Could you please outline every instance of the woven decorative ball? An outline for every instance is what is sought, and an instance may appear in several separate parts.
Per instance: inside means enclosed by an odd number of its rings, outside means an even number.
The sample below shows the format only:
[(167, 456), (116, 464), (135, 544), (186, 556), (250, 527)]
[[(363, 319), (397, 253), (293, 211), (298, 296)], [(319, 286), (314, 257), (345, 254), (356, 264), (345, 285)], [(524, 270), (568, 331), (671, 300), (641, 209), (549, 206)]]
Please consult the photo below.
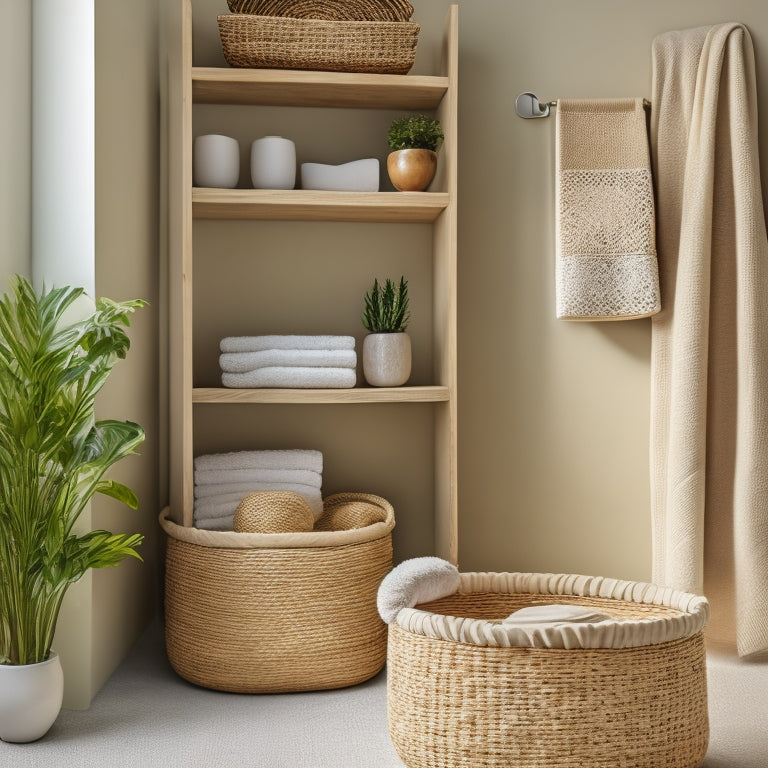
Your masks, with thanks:
[(314, 531), (341, 531), (362, 528), (383, 520), (381, 507), (362, 501), (345, 501), (338, 503), (326, 503), (322, 514), (315, 524)]
[(240, 502), (234, 515), (233, 526), (235, 532), (267, 533), (309, 532), (313, 529), (314, 517), (308, 503), (301, 494), (293, 491), (277, 491), (256, 491), (245, 496)]

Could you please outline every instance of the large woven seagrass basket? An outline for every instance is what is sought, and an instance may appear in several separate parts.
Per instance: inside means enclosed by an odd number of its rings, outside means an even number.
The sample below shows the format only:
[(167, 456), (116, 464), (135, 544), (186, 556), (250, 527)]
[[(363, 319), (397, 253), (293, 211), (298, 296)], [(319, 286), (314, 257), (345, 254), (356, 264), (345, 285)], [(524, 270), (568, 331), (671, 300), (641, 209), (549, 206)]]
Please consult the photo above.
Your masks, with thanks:
[[(458, 594), (400, 611), (389, 628), (388, 667), (388, 710), (390, 734), (397, 751), (409, 768), (576, 768), (694, 768), (702, 763), (709, 740), (703, 627), (710, 611), (706, 599), (646, 584), (583, 576), (540, 574), (465, 574)], [(557, 603), (587, 606), (612, 618), (601, 623), (527, 629), (501, 624), (501, 620), (520, 608)]]
[(394, 512), (387, 500), (368, 494), (339, 494), (327, 498), (324, 505), (366, 507), (370, 517), (379, 521), (356, 529), (299, 533), (265, 534), (206, 531), (178, 525), (168, 519), (168, 510), (163, 511), (159, 522), (168, 535), (165, 594), (166, 644), (169, 661), (178, 674), (194, 684), (214, 689), (242, 693), (267, 693), (329, 689), (356, 685), (381, 671), (386, 658), (386, 628), (376, 612), (376, 593), (381, 580), (392, 567), (391, 532), (394, 526)]
[(232, 67), (309, 70), (389, 74), (406, 74), (414, 64), (420, 24), (410, 22), (364, 21), (340, 21), (316, 19), (262, 16), (236, 13), (217, 16), (223, 54)]

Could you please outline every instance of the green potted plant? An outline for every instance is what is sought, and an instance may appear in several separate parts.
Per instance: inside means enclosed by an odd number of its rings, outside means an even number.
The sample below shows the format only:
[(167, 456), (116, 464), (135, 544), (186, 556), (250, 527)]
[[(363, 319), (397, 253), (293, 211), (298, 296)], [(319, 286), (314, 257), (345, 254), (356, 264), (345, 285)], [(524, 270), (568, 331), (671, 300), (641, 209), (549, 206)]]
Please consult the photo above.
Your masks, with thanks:
[(409, 336), (405, 332), (410, 319), (408, 289), (407, 281), (401, 276), (398, 286), (387, 277), (382, 288), (376, 278), (371, 290), (364, 295), (365, 304), (362, 321), (365, 328), (370, 332), (363, 341), (363, 370), (366, 381), (373, 386), (393, 387), (402, 385), (408, 380), (411, 370), (411, 345)]
[(429, 186), (435, 174), (437, 162), (437, 154), (442, 144), (444, 137), (439, 121), (421, 114), (402, 117), (393, 121), (388, 132), (388, 143), (392, 151), (387, 157), (387, 167), (390, 180), (398, 191), (423, 191)]
[(95, 399), (117, 359), (124, 358), (131, 344), (123, 328), (129, 325), (129, 315), (145, 302), (138, 300), (119, 303), (100, 298), (90, 316), (76, 322), (67, 322), (83, 289), (67, 287), (45, 290), (38, 295), (26, 279), (14, 276), (11, 293), (0, 297), (0, 738), (5, 741), (30, 742), (44, 735), (57, 717), (62, 703), (63, 679), (59, 659), (51, 647), (61, 603), (68, 588), (91, 568), (114, 566), (128, 556), (141, 559), (136, 549), (143, 536), (94, 531), (79, 535), (72, 530), (83, 509), (97, 491), (137, 509), (138, 499), (129, 488), (103, 475), (116, 462), (132, 452), (145, 436), (141, 427), (136, 423), (94, 419)]

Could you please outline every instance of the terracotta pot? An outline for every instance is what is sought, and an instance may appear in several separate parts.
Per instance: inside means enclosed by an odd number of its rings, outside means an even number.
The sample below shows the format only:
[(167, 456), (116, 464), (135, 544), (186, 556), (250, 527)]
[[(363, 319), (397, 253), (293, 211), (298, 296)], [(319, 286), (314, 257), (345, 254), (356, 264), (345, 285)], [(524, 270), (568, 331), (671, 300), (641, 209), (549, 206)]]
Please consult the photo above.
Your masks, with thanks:
[(60, 712), (63, 694), (63, 674), (59, 658), (56, 653), (52, 653), (47, 661), (35, 664), (14, 666), (0, 664), (0, 737), (1, 741), (21, 743), (34, 741), (45, 735)]
[(435, 174), (437, 162), (437, 153), (427, 149), (405, 149), (389, 153), (387, 160), (387, 167), (390, 179), (395, 188), (400, 191), (424, 191), (430, 184)]
[(366, 381), (372, 386), (387, 387), (396, 387), (405, 383), (409, 378), (411, 371), (411, 345), (409, 336), (404, 332), (372, 333), (366, 336), (363, 341), (363, 370)]

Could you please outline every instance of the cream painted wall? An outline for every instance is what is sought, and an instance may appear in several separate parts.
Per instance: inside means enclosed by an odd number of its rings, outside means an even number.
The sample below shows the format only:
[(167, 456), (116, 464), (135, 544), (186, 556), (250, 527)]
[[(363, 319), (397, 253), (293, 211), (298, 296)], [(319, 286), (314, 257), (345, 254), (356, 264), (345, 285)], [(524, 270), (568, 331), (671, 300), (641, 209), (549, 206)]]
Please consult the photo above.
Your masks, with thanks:
[[(649, 580), (651, 571), (648, 456), (650, 321), (570, 324), (554, 320), (554, 119), (526, 121), (515, 116), (516, 94), (530, 89), (546, 100), (562, 97), (650, 96), (652, 38), (660, 32), (736, 19), (749, 25), (756, 45), (759, 83), (768, 84), (768, 9), (761, 0), (693, 0), (633, 2), (626, 0), (460, 0), (459, 102), (459, 561), (463, 570), (528, 570), (576, 572)], [(440, 37), (449, 0), (415, 0), (415, 20), (423, 23), (414, 74), (436, 73)], [(193, 0), (195, 64), (224, 66), (214, 15), (227, 12), (225, 0)], [(300, 118), (299, 138), (311, 148), (313, 130), (323, 134), (323, 146), (339, 146), (338, 155), (373, 146), (366, 117), (336, 145), (326, 137), (338, 129), (333, 117), (317, 111), (311, 121)], [(395, 543), (401, 555), (419, 552), (427, 535), (422, 526), (400, 515)], [(262, 126), (257, 122), (233, 122), (243, 150)], [(196, 133), (214, 129), (213, 108), (196, 111)], [(336, 258), (326, 232), (315, 244), (315, 259)], [(198, 239), (222, 236), (217, 224), (196, 224)], [(403, 246), (401, 240), (377, 240), (378, 258)], [(248, 236), (236, 228), (232, 236), (235, 250), (247, 247)], [(296, 115), (275, 115), (280, 129), (288, 130)], [(764, 147), (768, 145), (768, 116), (760, 129)], [(302, 235), (294, 229), (290, 242), (299, 249)]]
[(0, 293), (7, 290), (7, 275), (18, 273), (31, 276), (30, 248), (31, 222), (31, 5), (13, 0), (0, 0), (0, 70), (4, 75), (0, 80), (0, 101), (3, 105), (0, 115), (0, 225)]
[(159, 588), (159, 568), (160, 450), (162, 428), (159, 415), (159, 321), (161, 301), (158, 288), (159, 214), (159, 123), (158, 12), (156, 0), (135, 0), (129, 4), (115, 0), (97, 0), (95, 7), (95, 181), (96, 293), (120, 300), (143, 298), (150, 304), (133, 315), (131, 327), (131, 349), (126, 360), (117, 364), (98, 401), (99, 417), (134, 420), (143, 426), (147, 435), (136, 456), (127, 457), (112, 470), (110, 475), (132, 488), (141, 499), (137, 512), (105, 496), (93, 500), (93, 528), (142, 533), (146, 536), (140, 550), (145, 562), (126, 560), (117, 568), (93, 571), (92, 674), (90, 695), (94, 696), (157, 611)]

